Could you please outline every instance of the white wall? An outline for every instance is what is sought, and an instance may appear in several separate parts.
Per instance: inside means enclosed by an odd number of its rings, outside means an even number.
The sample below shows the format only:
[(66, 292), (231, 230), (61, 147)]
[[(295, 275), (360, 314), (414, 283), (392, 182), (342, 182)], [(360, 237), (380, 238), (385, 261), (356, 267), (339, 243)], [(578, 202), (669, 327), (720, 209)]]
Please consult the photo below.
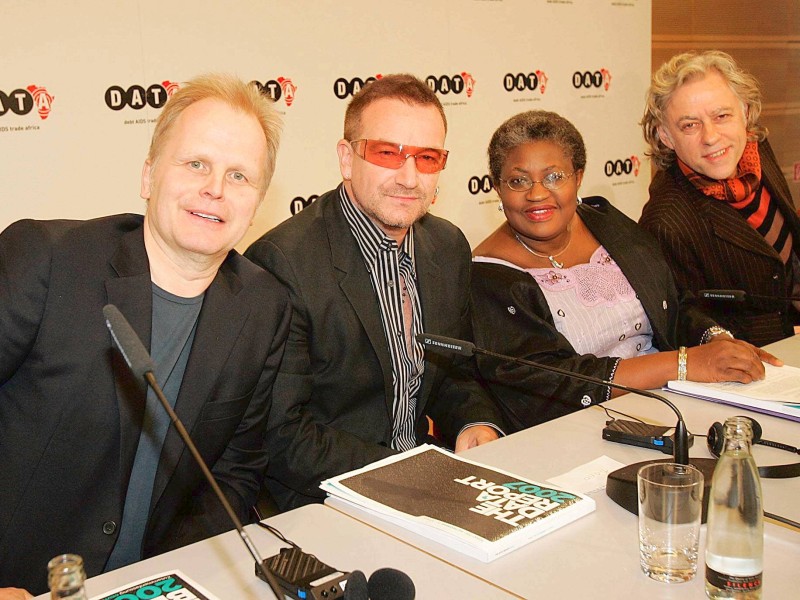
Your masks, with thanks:
[[(204, 71), (226, 71), (264, 83), (288, 78), (297, 89), (290, 107), (284, 94), (276, 104), (286, 120), (276, 174), (266, 200), (240, 249), (290, 215), (293, 198), (309, 199), (334, 187), (340, 179), (334, 146), (342, 134), (343, 113), (348, 99), (335, 96), (335, 81), (406, 71), (458, 85), (462, 72), (472, 76), (474, 88), (439, 93), (449, 119), (449, 163), (440, 180), (441, 194), (432, 211), (460, 225), (474, 246), (501, 222), (495, 193), (474, 190), (487, 174), (486, 147), (492, 132), (507, 117), (530, 108), (555, 110), (573, 121), (586, 139), (588, 163), (581, 194), (602, 194), (635, 219), (648, 195), (649, 167), (638, 125), (650, 74), (651, 0), (396, 0), (387, 3), (370, 0), (127, 0), (1, 0), (0, 9), (3, 36), (0, 57), (0, 229), (20, 218), (87, 218), (120, 212), (144, 212), (144, 203), (138, 196), (140, 170), (159, 109), (153, 107), (110, 109), (105, 102), (109, 89), (184, 81)], [(534, 89), (506, 90), (506, 75), (538, 73), (546, 74), (546, 87), (539, 78)], [(575, 73), (599, 73), (604, 69), (611, 75), (597, 87), (574, 87)], [(30, 111), (25, 113), (28, 86), (41, 87)], [(632, 167), (631, 156), (642, 162), (638, 171), (613, 173), (613, 165)]]

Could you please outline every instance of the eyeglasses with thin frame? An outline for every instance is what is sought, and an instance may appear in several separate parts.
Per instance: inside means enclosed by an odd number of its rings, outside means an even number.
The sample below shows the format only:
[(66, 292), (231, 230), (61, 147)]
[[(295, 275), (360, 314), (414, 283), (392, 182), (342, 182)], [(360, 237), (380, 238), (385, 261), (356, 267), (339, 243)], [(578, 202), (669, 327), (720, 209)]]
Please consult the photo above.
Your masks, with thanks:
[(540, 183), (547, 189), (553, 191), (562, 187), (577, 171), (567, 174), (562, 171), (555, 171), (548, 174), (539, 181), (534, 180), (526, 175), (515, 176), (508, 179), (500, 179), (500, 181), (506, 184), (508, 188), (513, 191), (522, 192), (530, 190), (536, 183)]
[(449, 152), (443, 149), (405, 145), (381, 140), (361, 139), (349, 142), (357, 155), (371, 164), (392, 169), (400, 169), (405, 163), (408, 158), (413, 157), (418, 171), (427, 174), (437, 173), (445, 168)]

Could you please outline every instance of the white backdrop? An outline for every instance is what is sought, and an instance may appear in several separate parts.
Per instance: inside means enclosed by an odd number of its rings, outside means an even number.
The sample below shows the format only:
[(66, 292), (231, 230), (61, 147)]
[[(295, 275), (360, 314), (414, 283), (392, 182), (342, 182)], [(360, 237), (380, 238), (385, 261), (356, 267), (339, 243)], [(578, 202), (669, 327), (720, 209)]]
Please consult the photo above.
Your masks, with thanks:
[(319, 194), (333, 188), (340, 180), (334, 146), (342, 134), (343, 114), (353, 88), (374, 75), (408, 71), (431, 82), (445, 107), (449, 123), (447, 147), (452, 153), (440, 179), (441, 193), (432, 211), (462, 227), (473, 247), (501, 222), (496, 196), (487, 186), (486, 146), (494, 129), (509, 116), (533, 108), (557, 111), (574, 122), (585, 138), (589, 158), (581, 195), (602, 194), (635, 219), (647, 197), (650, 169), (638, 124), (650, 75), (651, 0), (322, 0), (124, 0), (0, 0), (0, 21), (3, 31), (0, 55), (0, 229), (20, 218), (88, 218), (120, 212), (144, 212), (144, 203), (139, 197), (139, 173), (165, 90), (204, 71), (226, 71), (281, 91), (277, 105), (285, 121), (276, 174), (266, 199), (240, 249)]

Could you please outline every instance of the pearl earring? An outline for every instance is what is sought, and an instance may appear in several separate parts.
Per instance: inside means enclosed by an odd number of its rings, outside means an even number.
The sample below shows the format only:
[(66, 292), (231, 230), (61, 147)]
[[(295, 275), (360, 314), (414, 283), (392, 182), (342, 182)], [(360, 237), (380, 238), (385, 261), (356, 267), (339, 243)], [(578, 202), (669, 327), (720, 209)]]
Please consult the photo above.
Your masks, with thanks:
[(582, 198), (579, 196), (577, 196), (577, 205), (580, 206), (583, 202)]

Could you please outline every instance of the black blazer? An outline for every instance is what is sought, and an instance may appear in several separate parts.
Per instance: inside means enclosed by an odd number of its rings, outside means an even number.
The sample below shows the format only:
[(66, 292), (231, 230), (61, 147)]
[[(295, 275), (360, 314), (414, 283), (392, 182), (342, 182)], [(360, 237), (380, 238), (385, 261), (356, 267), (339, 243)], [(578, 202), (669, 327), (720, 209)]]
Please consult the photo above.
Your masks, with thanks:
[[(275, 403), (267, 428), (271, 454), (267, 487), (282, 510), (324, 499), (318, 487), (321, 480), (362, 466), (392, 454), (391, 444), (393, 390), (391, 362), (378, 304), (363, 257), (341, 209), (338, 188), (321, 196), (315, 203), (257, 240), (244, 255), (273, 273), (289, 289), (294, 311), (286, 352), (275, 387)], [(469, 311), (469, 246), (461, 231), (444, 220), (428, 214), (414, 225), (415, 259), (425, 332), (461, 338), (470, 336)], [(478, 421), (501, 425), (499, 412), (466, 370), (453, 371), (449, 360), (428, 353), (416, 410), (417, 441), (425, 441), (428, 425), (425, 415), (430, 415), (450, 445), (464, 425)]]
[[(528, 273), (508, 266), (492, 263), (474, 262), (473, 267), (472, 292), (474, 329), (476, 343), (493, 351), (551, 365), (607, 380), (613, 377), (619, 358), (578, 354), (570, 342), (557, 330), (548, 304), (536, 280)], [(655, 240), (602, 197), (587, 197), (577, 209), (581, 219), (616, 262), (637, 294), (653, 330), (653, 345), (662, 351), (675, 349), (680, 345), (698, 345), (705, 330), (715, 323), (697, 310), (681, 302), (668, 267)], [(606, 386), (598, 386), (527, 367), (509, 364), (481, 355), (478, 360), (481, 375), (492, 394), (504, 410), (504, 415), (514, 431), (535, 425), (606, 400), (610, 391)]]
[[(88, 576), (100, 574), (115, 543), (145, 404), (145, 387), (133, 378), (114, 346), (101, 311), (106, 302), (116, 304), (145, 344), (149, 347), (152, 304), (149, 265), (143, 242), (142, 216), (120, 215), (91, 221), (20, 221), (0, 235), (0, 466), (0, 586), (23, 586), (36, 593), (46, 590), (46, 562), (56, 554), (70, 551), (83, 556)], [(273, 384), (288, 331), (290, 313), (286, 291), (269, 275), (232, 251), (206, 292), (192, 348), (175, 409), (240, 517), (246, 520), (249, 507), (254, 504), (267, 461), (264, 430)], [(233, 528), (173, 426), (169, 428), (161, 454), (143, 546), (144, 557)]]
[[(670, 264), (679, 290), (692, 294), (704, 289), (739, 289), (751, 294), (773, 297), (785, 297), (791, 293), (791, 272), (787, 270), (776, 252), (755, 229), (750, 226), (738, 211), (724, 202), (705, 196), (681, 173), (676, 163), (668, 169), (657, 173), (650, 186), (650, 199), (643, 209), (639, 223), (657, 238)], [(702, 309), (739, 338), (760, 346), (792, 335), (797, 314), (787, 302), (756, 298), (744, 303), (723, 302), (709, 303), (696, 302)], [(793, 234), (795, 254), (800, 246), (800, 224), (789, 188), (769, 144), (765, 141), (759, 145), (763, 181)]]

